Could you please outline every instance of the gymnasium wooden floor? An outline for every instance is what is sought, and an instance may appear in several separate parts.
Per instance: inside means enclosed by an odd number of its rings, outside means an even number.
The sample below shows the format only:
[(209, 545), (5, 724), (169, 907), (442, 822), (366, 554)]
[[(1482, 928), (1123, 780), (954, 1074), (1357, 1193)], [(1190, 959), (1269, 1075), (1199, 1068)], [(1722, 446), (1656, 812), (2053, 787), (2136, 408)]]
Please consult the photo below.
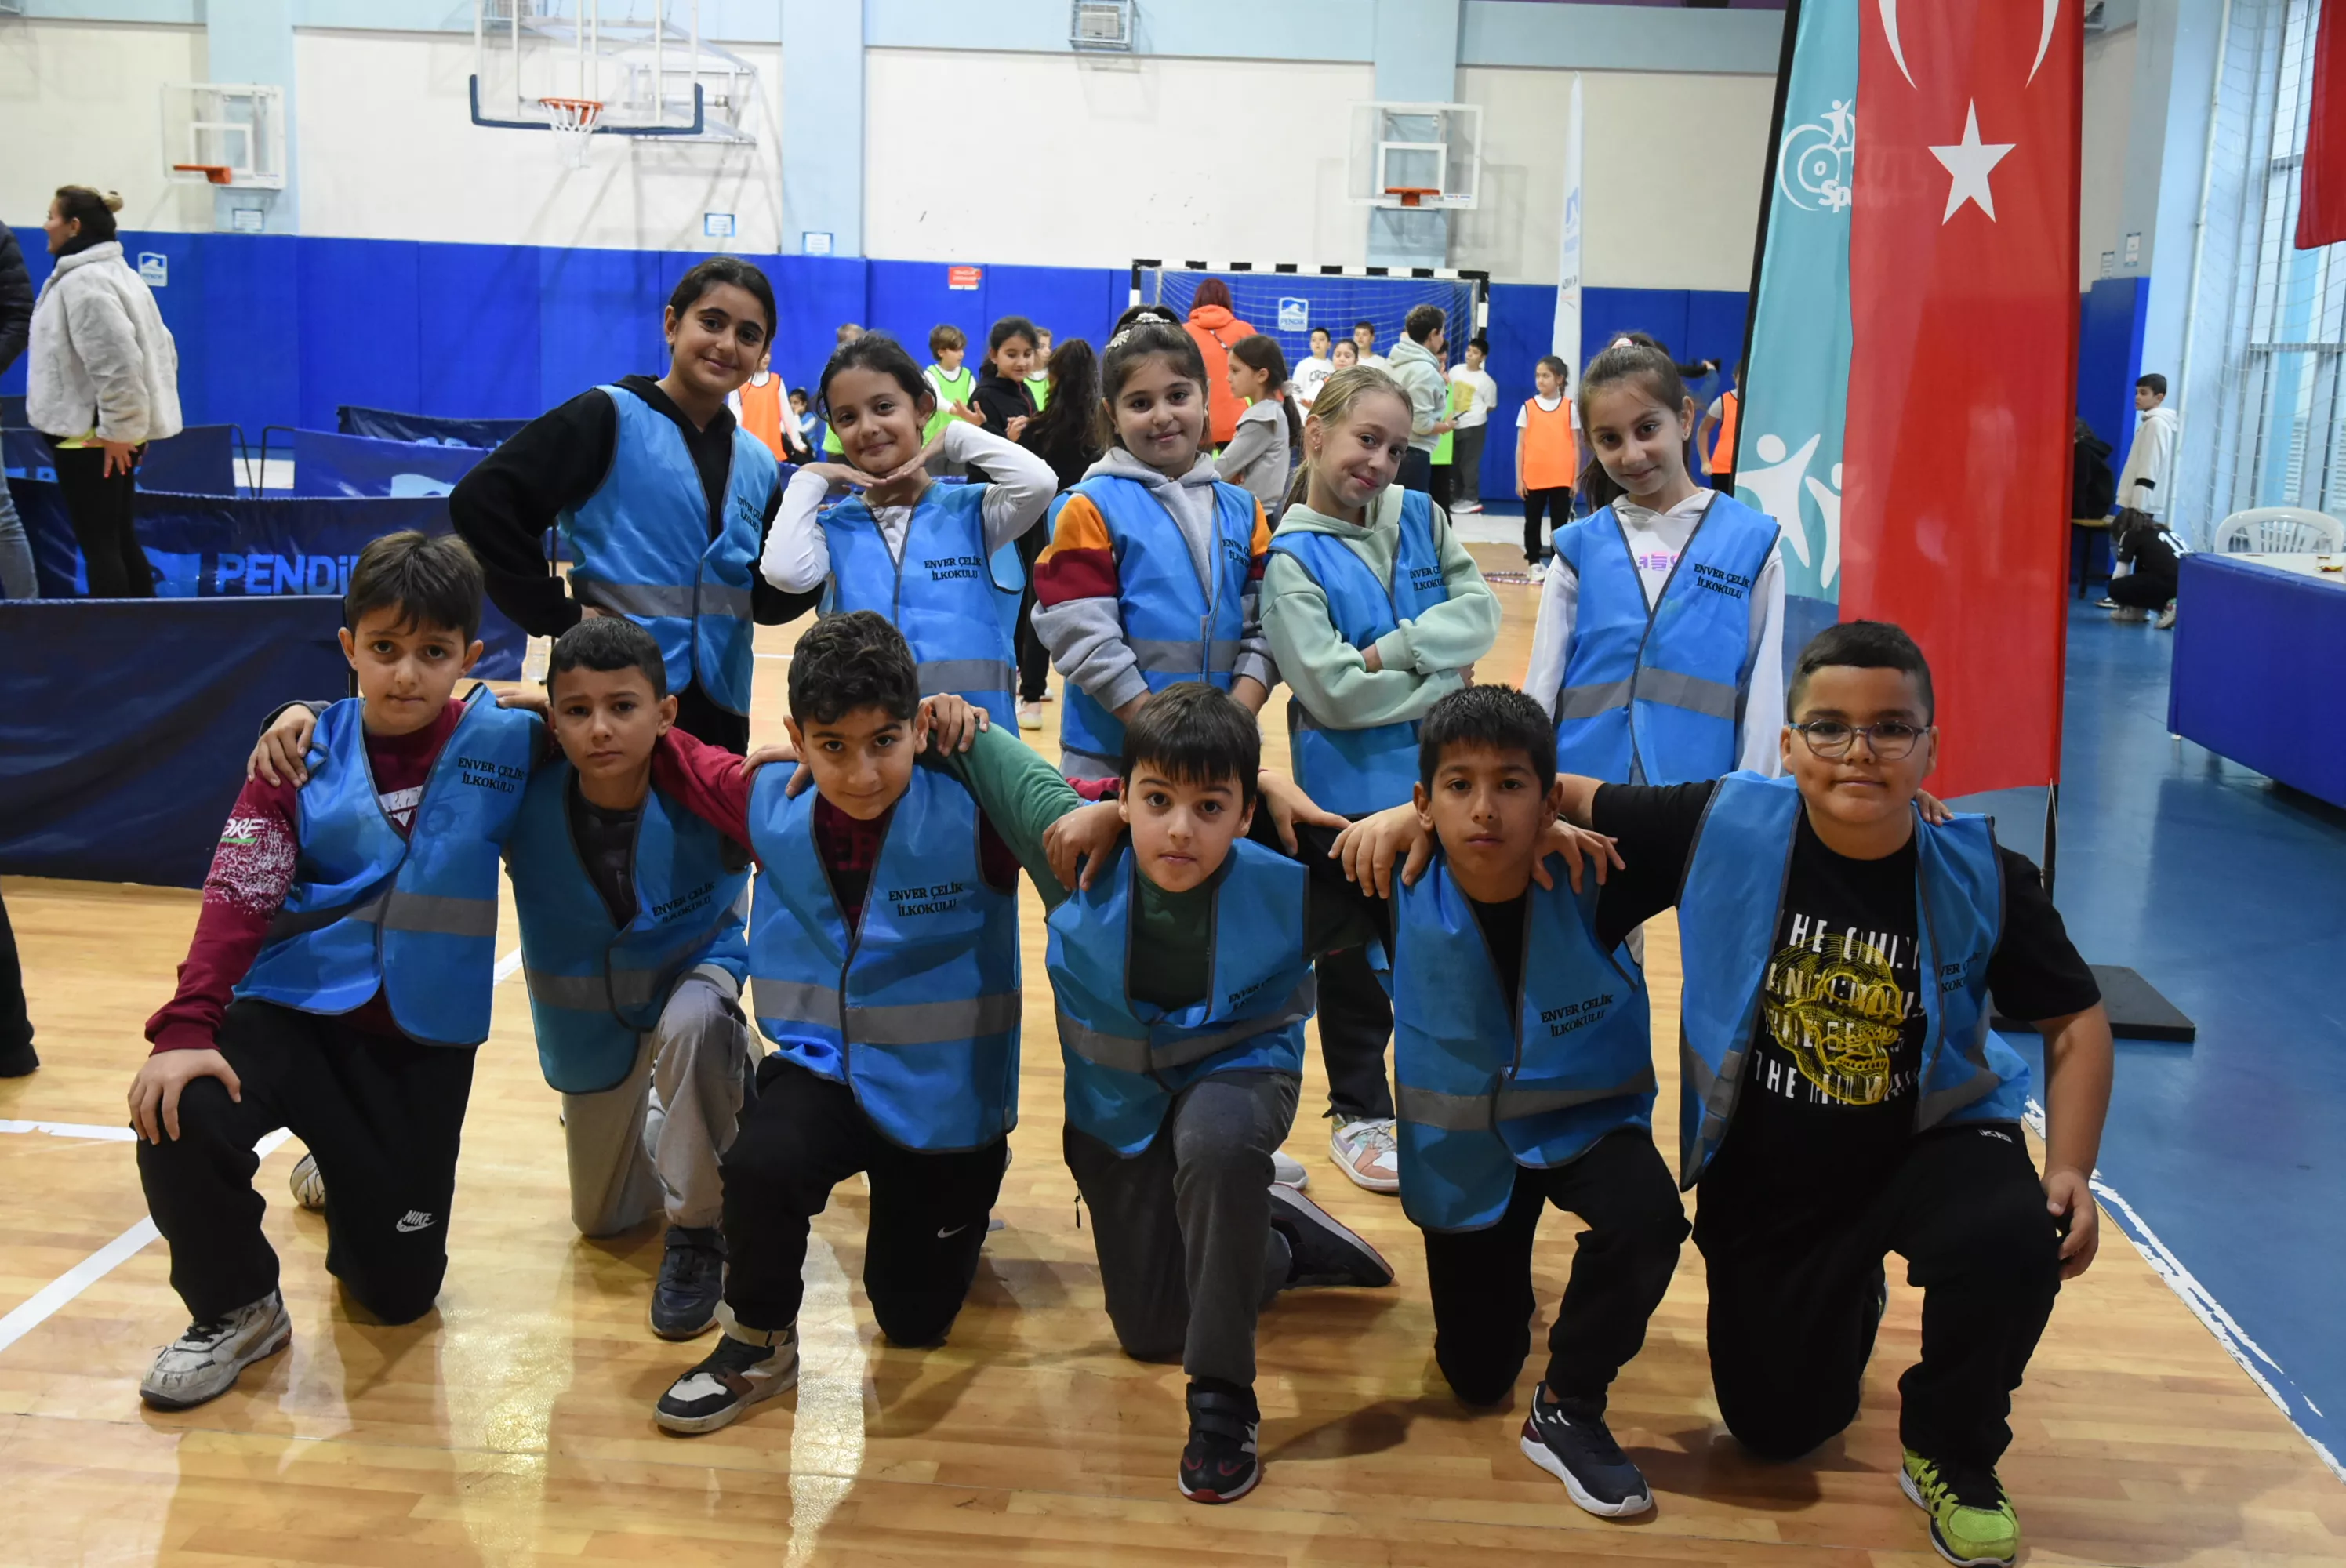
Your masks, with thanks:
[[(1264, 1486), (1235, 1507), (1188, 1505), (1171, 1484), (1183, 1430), (1178, 1369), (1132, 1364), (1116, 1351), (1059, 1149), (1060, 1080), (1032, 894), (1028, 895), (1026, 1071), (1002, 1218), (950, 1345), (923, 1354), (880, 1344), (860, 1289), (864, 1197), (851, 1183), (815, 1228), (800, 1388), (720, 1434), (680, 1441), (655, 1430), (650, 1403), (698, 1351), (657, 1341), (644, 1322), (659, 1230), (592, 1243), (571, 1233), (555, 1097), (538, 1077), (520, 983), (501, 985), (467, 1126), (448, 1283), (435, 1315), (400, 1329), (353, 1322), (323, 1272), (323, 1225), (284, 1196), (298, 1145), (272, 1152), (260, 1175), (297, 1336), (214, 1404), (172, 1417), (145, 1410), (134, 1390), (154, 1349), (185, 1324), (159, 1244), (142, 1247), (0, 1351), (0, 1563), (503, 1564), (630, 1561), (683, 1563), (1519, 1564), (1580, 1553), (1682, 1564), (1933, 1563), (1922, 1517), (1898, 1493), (1895, 1376), (1917, 1351), (1920, 1297), (1893, 1270), (1891, 1306), (1859, 1423), (1807, 1463), (1770, 1468), (1743, 1459), (1718, 1424), (1703, 1358), (1703, 1273), (1690, 1244), (1643, 1353), (1616, 1385), (1613, 1428), (1657, 1485), (1658, 1512), (1625, 1525), (1588, 1518), (1515, 1449), (1520, 1413), (1468, 1414), (1433, 1371), (1422, 1251), (1396, 1201), (1351, 1187), (1326, 1161), (1316, 1058), (1290, 1148), (1312, 1172), (1311, 1195), (1383, 1248), (1401, 1276), (1394, 1289), (1290, 1294), (1265, 1314), (1261, 1335)], [(2328, 1564), (2346, 1560), (2346, 1491), (2137, 1253), (2107, 1226), (2098, 1266), (2064, 1292), (2014, 1417), (2017, 1441), (2004, 1467), (2035, 1563)], [(189, 891), (12, 879), (6, 884), (46, 1067), (0, 1087), (0, 1119), (119, 1126), (145, 1017), (167, 994), (198, 904)], [(144, 1220), (131, 1151), (123, 1142), (22, 1132), (0, 1136), (0, 1314), (15, 1312)], [(1673, 1104), (1677, 942), (1664, 921), (1648, 945), (1664, 1105)], [(1534, 591), (1501, 583), (1508, 626), (1484, 674), (1512, 678), (1526, 658)], [(1535, 1283), (1551, 1312), (1571, 1257), (1570, 1221), (1550, 1215)], [(760, 666), (759, 734), (779, 734), (785, 664)], [(760, 647), (785, 655), (795, 633), (768, 629)]]

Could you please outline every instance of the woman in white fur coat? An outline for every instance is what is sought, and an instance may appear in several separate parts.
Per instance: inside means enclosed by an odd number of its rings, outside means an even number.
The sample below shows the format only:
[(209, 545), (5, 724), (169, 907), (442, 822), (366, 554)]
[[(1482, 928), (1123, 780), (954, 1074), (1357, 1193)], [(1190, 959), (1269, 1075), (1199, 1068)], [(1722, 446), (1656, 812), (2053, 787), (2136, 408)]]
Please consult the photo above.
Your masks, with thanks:
[(44, 226), (56, 267), (42, 289), (32, 322), (28, 358), (27, 421), (48, 439), (93, 597), (152, 597), (153, 575), (134, 532), (135, 469), (147, 443), (181, 431), (175, 343), (145, 282), (124, 260), (114, 218), (122, 199), (83, 186), (59, 188)]

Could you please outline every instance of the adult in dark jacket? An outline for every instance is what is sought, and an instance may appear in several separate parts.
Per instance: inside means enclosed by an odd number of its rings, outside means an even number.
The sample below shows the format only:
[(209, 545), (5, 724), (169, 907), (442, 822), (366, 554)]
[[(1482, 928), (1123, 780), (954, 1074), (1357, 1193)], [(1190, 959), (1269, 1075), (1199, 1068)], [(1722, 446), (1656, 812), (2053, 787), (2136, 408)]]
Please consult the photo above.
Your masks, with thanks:
[(2070, 515), (2073, 519), (2094, 520), (2108, 517), (2116, 499), (2116, 482), (2107, 462), (2113, 449), (2110, 443), (2098, 437), (2088, 423), (2080, 417), (2075, 419), (2073, 454), (2073, 488)]
[[(4, 374), (22, 355), (27, 344), (36, 298), (18, 240), (7, 226), (0, 223), (0, 374)], [(37, 597), (37, 584), (27, 538), (5, 484), (0, 483), (0, 598), (26, 599)]]

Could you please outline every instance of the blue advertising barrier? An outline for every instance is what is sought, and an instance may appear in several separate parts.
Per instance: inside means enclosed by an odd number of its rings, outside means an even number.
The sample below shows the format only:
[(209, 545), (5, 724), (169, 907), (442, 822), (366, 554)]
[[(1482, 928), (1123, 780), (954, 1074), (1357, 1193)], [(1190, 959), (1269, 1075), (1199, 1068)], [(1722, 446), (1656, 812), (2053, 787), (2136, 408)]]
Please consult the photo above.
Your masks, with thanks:
[(26, 410), (27, 399), (24, 394), (0, 395), (0, 428), (15, 429), (26, 427), (27, 420)]
[[(344, 595), (356, 555), (372, 539), (404, 528), (442, 535), (451, 530), (444, 497), (257, 499), (142, 493), (137, 497), (136, 531), (156, 575), (156, 595), (168, 599)], [(87, 575), (57, 484), (12, 478), (7, 482), (29, 537), (44, 598), (72, 598), (87, 593)], [(517, 678), (526, 639), (493, 605), (484, 605), (481, 636), (487, 647), (474, 674), (484, 678)]]
[(243, 780), (244, 763), (262, 722), (280, 701), (347, 691), (349, 670), (337, 644), (340, 606), (325, 598), (0, 601), (0, 872), (189, 887), (199, 886)]
[[(484, 448), (398, 441), (297, 429), (291, 433), (294, 468), (293, 496), (301, 497), (390, 498), (446, 496), (461, 478), (486, 454)], [(272, 444), (264, 432), (264, 453)]]
[[(245, 446), (240, 430), (232, 424), (187, 427), (179, 435), (149, 444), (138, 470), (137, 482), (141, 490), (212, 496), (233, 496), (245, 493), (241, 467)], [(0, 462), (9, 477), (55, 482), (54, 455), (46, 435), (29, 429), (9, 428), (0, 431)]]
[(493, 448), (517, 432), (528, 420), (462, 418), (425, 415), (344, 404), (337, 407), (337, 422), (340, 433), (383, 440), (473, 447)]

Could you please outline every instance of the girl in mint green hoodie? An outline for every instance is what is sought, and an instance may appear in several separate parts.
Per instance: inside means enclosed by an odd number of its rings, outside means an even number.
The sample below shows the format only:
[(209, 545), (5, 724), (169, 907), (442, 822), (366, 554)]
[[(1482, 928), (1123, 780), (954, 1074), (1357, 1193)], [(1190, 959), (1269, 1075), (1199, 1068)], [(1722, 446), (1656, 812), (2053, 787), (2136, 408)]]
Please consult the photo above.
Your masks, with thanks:
[[(1354, 818), (1408, 801), (1417, 777), (1417, 721), (1442, 697), (1467, 683), (1473, 664), (1492, 649), (1500, 622), (1500, 607), (1439, 505), (1393, 483), (1412, 435), (1411, 402), (1399, 383), (1382, 370), (1362, 367), (1339, 372), (1325, 382), (1303, 426), (1303, 462), (1270, 550), (1260, 598), (1262, 627), (1291, 696), (1288, 707), (1292, 771), (1308, 794), (1325, 808)], [(1391, 1095), (1382, 1064), (1392, 1013), (1357, 951), (1322, 961), (1321, 1031), (1331, 1090), (1331, 1156), (1349, 1178), (1373, 1191), (1398, 1191)]]

